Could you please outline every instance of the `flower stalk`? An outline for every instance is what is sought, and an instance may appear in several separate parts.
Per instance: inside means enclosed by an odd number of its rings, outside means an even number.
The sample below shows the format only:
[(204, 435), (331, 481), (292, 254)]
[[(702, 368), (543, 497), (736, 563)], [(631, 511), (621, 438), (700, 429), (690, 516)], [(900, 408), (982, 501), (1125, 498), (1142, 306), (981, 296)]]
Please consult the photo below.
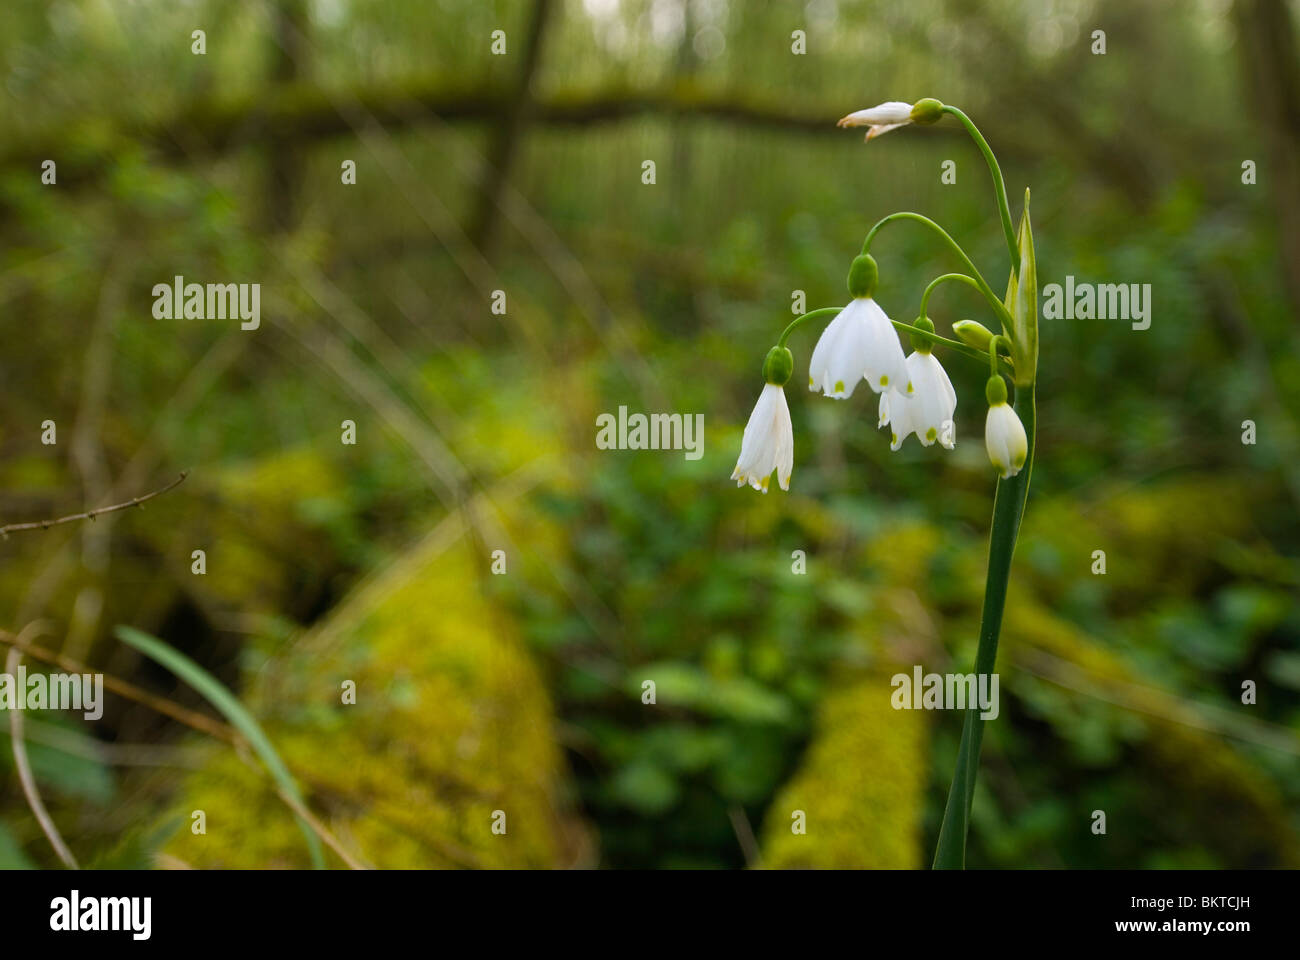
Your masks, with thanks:
[[(985, 592), (974, 671), (977, 676), (993, 674), (1008, 587), (1012, 560), (1026, 501), (1032, 467), (1035, 437), (1035, 404), (1033, 385), (1017, 390), (1013, 408), (1024, 425), (1028, 443), (1028, 451), (1023, 468), (1013, 476), (999, 479), (996, 488), (990, 539)], [(933, 864), (935, 869), (964, 869), (967, 834), (985, 722), (979, 715), (979, 708), (971, 708), (965, 714), (954, 773), (943, 818)]]
[[(879, 426), (891, 428), (891, 449), (898, 450), (907, 437), (915, 434), (921, 446), (954, 449), (957, 396), (946, 371), (934, 353), (938, 346), (987, 366), (985, 446), (997, 474), (984, 598), (975, 663), (976, 677), (993, 675), (1013, 556), (1028, 492), (1035, 445), (1035, 388), (1038, 353), (1036, 266), (1027, 192), (1018, 231), (1013, 229), (1003, 176), (991, 148), (971, 119), (961, 110), (927, 97), (913, 104), (894, 101), (851, 113), (839, 121), (840, 127), (867, 127), (866, 141), (910, 125), (930, 125), (951, 114), (962, 123), (987, 161), (1010, 263), (1006, 296), (999, 299), (964, 249), (936, 221), (911, 211), (894, 212), (873, 224), (848, 272), (849, 305), (811, 310), (788, 324), (763, 365), (764, 387), (745, 431), (733, 479), (765, 492), (775, 471), (781, 488), (787, 490), (792, 464), (792, 427), (783, 389), (791, 374), (794, 358), (786, 346), (792, 332), (809, 320), (831, 317), (814, 349), (809, 366), (809, 389), (847, 401), (862, 380), (879, 396)], [(870, 250), (883, 226), (899, 220), (913, 220), (932, 230), (960, 262), (965, 272), (942, 274), (925, 288), (914, 323), (891, 320), (876, 299), (880, 273)], [(935, 868), (962, 868), (985, 722), (974, 704), (965, 714), (956, 762), (933, 863)], [(931, 294), (945, 282), (959, 282), (978, 290), (998, 322), (990, 329), (971, 319), (953, 324), (954, 340), (937, 335), (928, 311)], [(904, 357), (897, 333), (907, 332), (913, 352)], [(1014, 402), (1008, 405), (1009, 387), (1014, 390)]]

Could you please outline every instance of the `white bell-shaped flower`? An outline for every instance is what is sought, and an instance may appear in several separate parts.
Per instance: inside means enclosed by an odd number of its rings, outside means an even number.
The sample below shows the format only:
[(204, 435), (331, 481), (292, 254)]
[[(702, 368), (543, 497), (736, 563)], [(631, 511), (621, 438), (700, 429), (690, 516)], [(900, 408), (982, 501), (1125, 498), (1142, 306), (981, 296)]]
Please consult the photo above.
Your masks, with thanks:
[(1001, 377), (990, 378), (987, 392), (990, 405), (986, 421), (986, 448), (991, 462), (1002, 478), (1014, 477), (1023, 467), (1028, 455), (1028, 439), (1023, 424), (1014, 410), (1006, 402), (1006, 389)]
[(764, 387), (744, 430), (740, 454), (732, 476), (740, 487), (746, 483), (763, 493), (767, 493), (772, 472), (776, 471), (781, 489), (788, 490), (793, 467), (793, 432), (791, 419), (783, 387), (769, 382)]
[(936, 442), (948, 450), (955, 447), (955, 420), (956, 394), (949, 378), (937, 358), (929, 351), (917, 349), (906, 360), (908, 381), (913, 385), (912, 397), (904, 397), (893, 391), (882, 393), (880, 411), (880, 425), (891, 425), (891, 450), (898, 450), (907, 436), (914, 433), (923, 446), (929, 446)]
[(911, 393), (905, 358), (897, 333), (883, 309), (870, 297), (855, 297), (826, 327), (814, 348), (809, 369), (809, 390), (821, 390), (827, 397), (844, 398), (851, 396), (859, 380), (865, 378), (873, 391), (880, 393), (892, 387), (904, 393)]

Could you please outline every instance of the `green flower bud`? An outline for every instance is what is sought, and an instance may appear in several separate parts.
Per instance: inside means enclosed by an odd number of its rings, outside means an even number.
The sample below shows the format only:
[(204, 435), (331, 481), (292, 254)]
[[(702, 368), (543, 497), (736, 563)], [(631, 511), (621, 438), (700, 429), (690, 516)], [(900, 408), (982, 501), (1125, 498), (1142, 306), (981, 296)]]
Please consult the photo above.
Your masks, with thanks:
[(986, 389), (986, 398), (990, 407), (1001, 405), (1006, 403), (1007, 399), (1007, 390), (1006, 385), (1002, 377), (998, 375), (994, 375), (987, 380)]
[(911, 121), (919, 125), (932, 124), (938, 121), (943, 115), (943, 105), (939, 100), (932, 98), (924, 98), (914, 104), (911, 111)]
[(853, 259), (848, 276), (848, 289), (852, 296), (856, 298), (873, 296), (878, 282), (878, 270), (875, 260), (868, 254), (863, 254)]
[(789, 380), (793, 371), (793, 357), (790, 350), (781, 346), (775, 346), (768, 352), (763, 365), (763, 375), (766, 382), (779, 386), (784, 386)]
[[(933, 342), (916, 334), (909, 334), (912, 350), (925, 354), (931, 354), (933, 346)], [(934, 324), (926, 317), (922, 316), (913, 321), (913, 326), (931, 333), (935, 330)]]
[(1015, 382), (1018, 387), (1034, 384), (1039, 350), (1038, 337), (1038, 314), (1036, 260), (1029, 214), (1029, 192), (1026, 188), (1024, 206), (1017, 239), (1020, 255), (1019, 271), (1015, 276), (1015, 296), (1008, 305), (1012, 318), (1011, 338), (1013, 345), (1012, 353), (1015, 370)]
[(992, 332), (975, 320), (964, 319), (953, 324), (953, 331), (961, 341), (986, 353), (993, 336)]

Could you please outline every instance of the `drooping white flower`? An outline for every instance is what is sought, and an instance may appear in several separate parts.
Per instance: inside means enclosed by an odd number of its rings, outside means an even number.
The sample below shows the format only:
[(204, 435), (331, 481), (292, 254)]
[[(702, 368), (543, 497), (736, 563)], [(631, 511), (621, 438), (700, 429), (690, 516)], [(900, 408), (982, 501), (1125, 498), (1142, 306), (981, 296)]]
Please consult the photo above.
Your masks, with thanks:
[(986, 448), (992, 464), (1003, 478), (1013, 477), (1022, 469), (1028, 454), (1028, 442), (1025, 429), (1017, 414), (1005, 401), (1005, 393), (1002, 401), (990, 405), (986, 421)]
[(947, 109), (941, 102), (932, 98), (924, 98), (913, 104), (895, 101), (883, 103), (871, 108), (857, 111), (838, 120), (839, 127), (869, 126), (866, 141), (911, 123), (926, 125), (936, 123)]
[(870, 297), (855, 297), (826, 327), (814, 348), (809, 369), (809, 389), (815, 391), (819, 389), (827, 396), (846, 399), (851, 396), (859, 380), (865, 378), (872, 390), (879, 393), (893, 387), (910, 394), (912, 387), (908, 382), (906, 362), (898, 336), (883, 309)]
[(839, 120), (837, 125), (842, 128), (864, 126), (869, 127), (865, 139), (868, 143), (871, 139), (913, 122), (912, 117), (913, 105), (905, 102), (891, 101), (866, 109), (851, 113)]
[(793, 434), (791, 418), (782, 386), (769, 382), (764, 387), (744, 430), (740, 455), (732, 475), (740, 487), (746, 483), (765, 494), (768, 490), (771, 472), (776, 471), (781, 489), (788, 490), (793, 464)]
[(914, 433), (923, 446), (931, 446), (936, 440), (947, 450), (955, 447), (955, 423), (953, 419), (956, 403), (956, 394), (948, 376), (933, 353), (918, 349), (906, 359), (908, 380), (913, 385), (913, 395), (909, 398), (892, 391), (882, 394), (880, 410), (880, 425), (891, 424), (891, 450), (898, 450), (908, 435)]

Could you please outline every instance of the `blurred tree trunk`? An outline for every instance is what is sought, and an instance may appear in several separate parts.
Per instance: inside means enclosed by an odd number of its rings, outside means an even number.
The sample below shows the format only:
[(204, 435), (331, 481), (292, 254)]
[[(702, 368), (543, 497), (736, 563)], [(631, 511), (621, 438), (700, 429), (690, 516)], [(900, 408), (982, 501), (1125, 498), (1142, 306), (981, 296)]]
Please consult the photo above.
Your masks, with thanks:
[(468, 232), (471, 242), (487, 257), (496, 241), (499, 224), (500, 197), (516, 157), (534, 104), (533, 83), (538, 67), (545, 33), (552, 14), (553, 0), (536, 0), (525, 41), (523, 61), (507, 103), (505, 115), (495, 131), (490, 144), (477, 207)]
[[(264, 227), (271, 232), (287, 231), (294, 223), (299, 188), (296, 181), (302, 177), (305, 155), (302, 147), (288, 138), (277, 136), (276, 128), (272, 127), (266, 153)], [(273, 92), (288, 89), (307, 77), (308, 69), (308, 38), (309, 20), (305, 0), (277, 0), (272, 13), (273, 48), (270, 83)]]
[[(673, 210), (683, 210), (687, 201), (687, 190), (690, 178), (691, 157), (690, 144), (690, 119), (681, 114), (674, 121), (672, 137), (672, 175), (670, 179)], [(682, 0), (683, 30), (676, 56), (675, 79), (679, 85), (688, 84), (692, 88), (698, 60), (694, 47), (694, 35), (693, 8), (690, 0)], [(673, 222), (675, 231), (679, 236), (685, 233), (683, 217), (675, 216)]]
[(1238, 0), (1234, 10), (1245, 77), (1245, 93), (1260, 127), (1267, 154), (1258, 164), (1259, 183), (1269, 194), (1277, 216), (1278, 240), (1283, 277), (1293, 316), (1300, 315), (1300, 72), (1294, 26), (1284, 0)]

